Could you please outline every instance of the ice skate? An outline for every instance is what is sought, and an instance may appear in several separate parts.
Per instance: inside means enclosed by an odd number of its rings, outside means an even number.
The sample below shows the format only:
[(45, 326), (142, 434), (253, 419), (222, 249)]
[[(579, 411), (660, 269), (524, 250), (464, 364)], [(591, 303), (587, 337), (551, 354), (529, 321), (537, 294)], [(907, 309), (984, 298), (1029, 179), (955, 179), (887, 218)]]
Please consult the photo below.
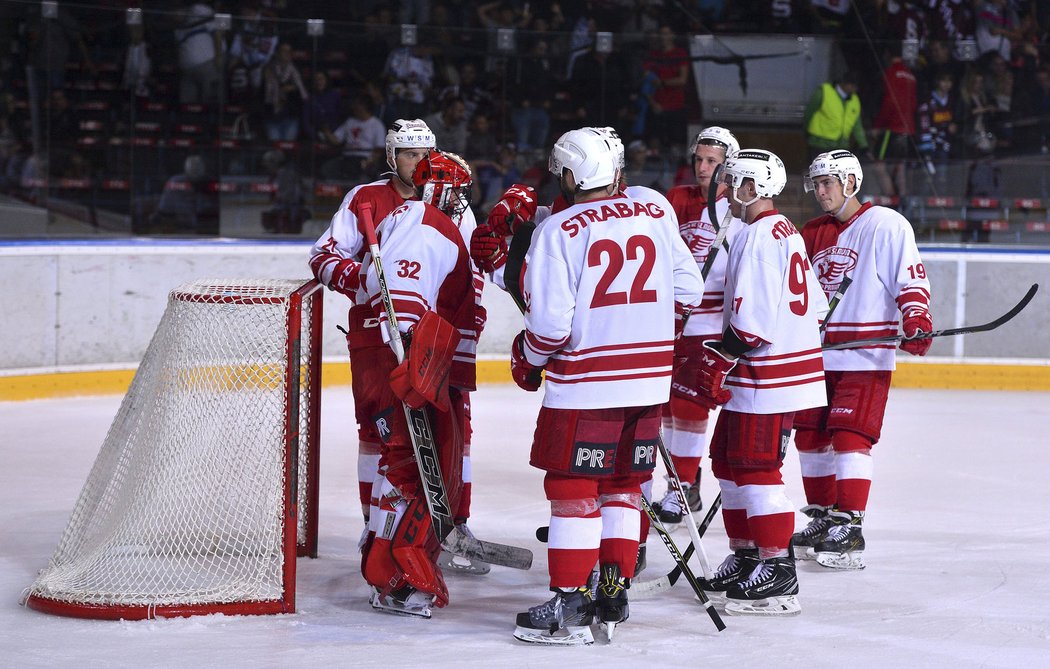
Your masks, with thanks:
[(830, 511), (829, 515), (831, 524), (821, 541), (813, 547), (817, 563), (828, 568), (844, 570), (858, 570), (866, 568), (862, 556), (865, 546), (861, 528), (863, 517), (863, 512)]
[(647, 564), (646, 543), (640, 543), (638, 550), (635, 568), (635, 575), (636, 577), (646, 568)]
[(717, 602), (723, 601), (727, 590), (738, 583), (745, 580), (759, 563), (758, 548), (737, 549), (726, 558), (712, 576), (711, 580), (705, 580), (701, 582), (702, 589), (706, 592), (711, 600)]
[(431, 618), (431, 608), (435, 598), (430, 594), (419, 591), (407, 584), (383, 597), (375, 587), (372, 588), (370, 603), (373, 608), (381, 611), (398, 615), (427, 618)]
[(629, 609), (627, 591), (630, 587), (630, 579), (621, 576), (619, 566), (611, 564), (601, 565), (599, 581), (595, 591), (594, 611), (598, 622), (606, 631), (607, 639), (611, 642), (613, 638), (616, 625), (628, 619), (629, 615)]
[(772, 616), (796, 615), (802, 611), (796, 597), (799, 591), (794, 559), (789, 557), (771, 558), (760, 561), (745, 581), (741, 581), (730, 588), (726, 593), (725, 612), (731, 615)]
[[(483, 575), (490, 572), (491, 566), (487, 563), (483, 561), (462, 556), (455, 555), (443, 549), (439, 555), (437, 563), (440, 568), (453, 572), (477, 575)], [(467, 536), (473, 538), (475, 537), (465, 522), (456, 526)]]
[(593, 643), (593, 635), (590, 627), (594, 619), (594, 604), (590, 590), (586, 585), (566, 591), (558, 590), (551, 600), (517, 615), (514, 637), (524, 642), (548, 645), (588, 645)]
[(828, 515), (831, 507), (813, 504), (802, 507), (800, 511), (809, 517), (810, 521), (804, 529), (792, 535), (791, 542), (797, 559), (808, 560), (816, 559), (813, 548), (823, 537), (832, 522)]
[[(669, 487), (663, 498), (659, 501), (652, 504), (653, 508), (661, 522), (669, 531), (676, 529), (682, 523), (685, 511), (676, 492), (673, 487)], [(682, 487), (688, 502), (690, 495), (698, 498), (698, 493), (691, 492), (694, 487), (683, 482)]]

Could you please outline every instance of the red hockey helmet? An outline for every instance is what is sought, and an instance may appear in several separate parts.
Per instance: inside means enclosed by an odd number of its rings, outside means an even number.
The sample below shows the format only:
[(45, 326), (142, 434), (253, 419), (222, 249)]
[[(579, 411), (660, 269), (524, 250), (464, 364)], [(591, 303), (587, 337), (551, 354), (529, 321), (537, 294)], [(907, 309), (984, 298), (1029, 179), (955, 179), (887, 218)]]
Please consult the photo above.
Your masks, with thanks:
[(472, 175), (467, 163), (459, 156), (453, 153), (432, 150), (415, 168), (412, 179), (419, 199), (438, 208), (458, 223), (458, 219), (470, 204), (471, 198)]

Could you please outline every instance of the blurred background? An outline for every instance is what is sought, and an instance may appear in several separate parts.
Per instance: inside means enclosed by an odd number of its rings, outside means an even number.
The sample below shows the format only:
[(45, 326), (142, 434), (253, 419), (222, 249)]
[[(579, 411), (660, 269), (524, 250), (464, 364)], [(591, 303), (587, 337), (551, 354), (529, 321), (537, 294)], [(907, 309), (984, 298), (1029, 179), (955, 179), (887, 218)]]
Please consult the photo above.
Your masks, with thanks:
[(561, 132), (584, 125), (614, 126), (625, 141), (628, 183), (666, 189), (694, 180), (687, 156), (690, 138), (706, 124), (731, 128), (744, 147), (769, 148), (780, 155), (792, 176), (779, 206), (798, 226), (819, 213), (802, 188), (802, 175), (823, 138), (813, 119), (829, 94), (856, 98), (860, 113), (837, 144), (855, 151), (865, 167), (862, 197), (899, 209), (913, 223), (920, 241), (1045, 244), (1050, 238), (1048, 165), (1050, 144), (1050, 2), (1030, 0), (600, 0), (557, 2), (430, 0), (331, 2), (307, 0), (53, 2), (2, 0), (0, 9), (0, 238), (18, 239), (150, 236), (316, 239), (348, 189), (385, 173), (384, 127), (395, 118), (424, 118), (435, 132), (439, 148), (464, 155), (475, 171), (474, 208), (483, 217), (507, 185), (529, 182), (549, 200), (557, 190), (546, 169), (548, 149)]

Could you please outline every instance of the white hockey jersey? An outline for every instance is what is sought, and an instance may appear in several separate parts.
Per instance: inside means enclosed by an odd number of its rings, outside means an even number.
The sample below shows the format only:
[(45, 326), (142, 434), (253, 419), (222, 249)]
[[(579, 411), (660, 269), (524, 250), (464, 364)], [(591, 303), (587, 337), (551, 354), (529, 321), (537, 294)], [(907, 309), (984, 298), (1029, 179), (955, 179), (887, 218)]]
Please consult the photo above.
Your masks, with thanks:
[[(382, 220), (377, 229), (386, 284), (391, 296), (400, 331), (405, 332), (417, 323), (426, 311), (434, 311), (458, 329), (462, 336), (453, 359), (449, 384), (467, 390), (474, 390), (476, 348), (474, 287), (471, 263), (462, 236), (454, 223), (438, 209), (418, 201), (406, 201)], [(386, 327), (387, 317), (377, 274), (366, 256), (368, 264), (363, 284), (370, 305), (379, 319), (384, 340), (388, 339)]]
[(358, 216), (364, 202), (372, 204), (373, 225), (377, 226), (391, 212), (405, 201), (387, 179), (356, 186), (345, 195), (341, 204), (332, 218), (329, 227), (314, 244), (309, 263), (315, 277), (323, 285), (346, 295), (356, 304), (364, 304), (366, 296), (363, 291), (350, 288), (351, 284), (358, 283), (349, 275), (358, 273), (367, 253), (367, 246)]
[[(837, 291), (844, 275), (853, 279), (828, 323), (823, 341), (830, 343), (898, 334), (899, 315), (913, 309), (929, 311), (930, 285), (918, 250), (910, 223), (895, 210), (867, 203), (852, 218), (844, 223), (829, 214), (808, 222), (801, 231), (817, 277), (829, 298)], [(860, 348), (824, 351), (824, 365), (827, 370), (895, 370), (896, 345), (891, 343)]]
[(673, 359), (674, 301), (694, 307), (700, 304), (703, 290), (698, 268), (677, 230), (677, 221), (669, 202), (657, 192), (646, 188), (635, 188), (631, 197), (623, 194), (578, 204), (550, 216), (537, 227), (526, 259), (523, 279), (526, 314), (525, 355), (532, 364), (546, 367), (544, 407), (586, 409), (655, 405), (669, 400)]
[[(716, 232), (699, 185), (673, 187), (667, 194), (667, 198), (674, 208), (679, 222), (679, 232), (693, 256), (698, 266), (702, 267), (708, 257)], [(705, 283), (704, 299), (700, 307), (691, 313), (684, 332), (685, 336), (702, 336), (706, 339), (719, 339), (722, 335), (724, 300), (725, 272), (729, 254), (721, 247), (716, 254)], [(731, 249), (745, 229), (745, 224), (738, 218), (730, 217), (727, 226), (726, 241)], [(715, 203), (719, 226), (729, 210), (729, 199), (723, 195)]]
[(755, 347), (740, 358), (724, 383), (733, 393), (725, 408), (733, 411), (756, 414), (784, 413), (826, 405), (826, 395), (820, 343), (819, 323), (828, 311), (828, 302), (811, 268), (802, 238), (793, 224), (774, 209), (760, 214), (745, 230), (730, 251), (726, 274), (724, 323), (744, 342)]

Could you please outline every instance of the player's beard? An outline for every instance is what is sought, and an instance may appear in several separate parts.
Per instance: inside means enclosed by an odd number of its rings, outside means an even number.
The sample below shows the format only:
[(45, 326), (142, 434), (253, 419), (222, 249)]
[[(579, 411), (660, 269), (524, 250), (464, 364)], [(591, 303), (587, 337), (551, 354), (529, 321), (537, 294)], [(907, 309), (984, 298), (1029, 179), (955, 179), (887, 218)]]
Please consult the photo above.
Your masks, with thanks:
[(576, 190), (567, 187), (564, 180), (559, 181), (559, 189), (567, 204), (571, 206), (575, 203)]

